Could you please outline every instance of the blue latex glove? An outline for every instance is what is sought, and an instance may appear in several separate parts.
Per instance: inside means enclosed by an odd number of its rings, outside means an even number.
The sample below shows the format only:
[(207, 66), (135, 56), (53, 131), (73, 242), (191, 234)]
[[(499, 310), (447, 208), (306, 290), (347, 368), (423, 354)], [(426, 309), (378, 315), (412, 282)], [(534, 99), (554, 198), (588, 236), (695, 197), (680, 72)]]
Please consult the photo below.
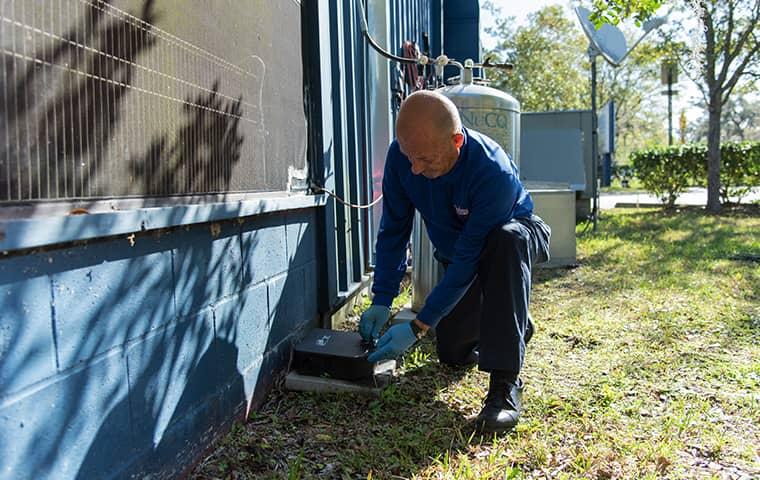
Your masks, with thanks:
[(396, 358), (410, 348), (417, 340), (417, 338), (412, 330), (409, 322), (392, 325), (383, 336), (379, 339), (376, 350), (367, 357), (368, 362), (372, 363), (384, 360)]
[(387, 322), (390, 316), (390, 311), (389, 307), (378, 305), (371, 305), (361, 316), (359, 327), (359, 332), (362, 338), (366, 341), (373, 339), (377, 339), (379, 337), (380, 331)]

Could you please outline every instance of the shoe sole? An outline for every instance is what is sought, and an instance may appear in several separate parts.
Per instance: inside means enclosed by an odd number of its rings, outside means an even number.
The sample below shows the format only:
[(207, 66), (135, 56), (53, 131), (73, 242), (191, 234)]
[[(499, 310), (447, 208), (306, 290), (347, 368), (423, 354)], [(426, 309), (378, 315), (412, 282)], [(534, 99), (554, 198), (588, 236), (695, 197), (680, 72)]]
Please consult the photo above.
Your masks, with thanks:
[(475, 427), (476, 433), (485, 434), (492, 434), (494, 433), (499, 434), (508, 433), (514, 430), (517, 424), (512, 425), (504, 427), (495, 427), (484, 424), (481, 421), (480, 423), (476, 422)]

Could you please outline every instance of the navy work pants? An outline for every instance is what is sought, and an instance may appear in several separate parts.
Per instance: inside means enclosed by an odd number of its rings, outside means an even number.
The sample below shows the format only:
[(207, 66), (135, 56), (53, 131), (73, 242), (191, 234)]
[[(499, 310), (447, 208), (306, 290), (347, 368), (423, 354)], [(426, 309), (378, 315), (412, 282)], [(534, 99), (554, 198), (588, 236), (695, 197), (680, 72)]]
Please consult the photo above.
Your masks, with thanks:
[(515, 219), (495, 229), (489, 234), (479, 262), (476, 278), (458, 304), (436, 327), (436, 338), (439, 360), (443, 363), (456, 365), (470, 363), (477, 358), (473, 352), (479, 351), (479, 369), (486, 371), (499, 371), (510, 372), (516, 378), (523, 364), (526, 346), (533, 332), (533, 327), (528, 310), (531, 286), (531, 271), (533, 265), (549, 261), (549, 251), (550, 229), (539, 216), (534, 215), (529, 218)]

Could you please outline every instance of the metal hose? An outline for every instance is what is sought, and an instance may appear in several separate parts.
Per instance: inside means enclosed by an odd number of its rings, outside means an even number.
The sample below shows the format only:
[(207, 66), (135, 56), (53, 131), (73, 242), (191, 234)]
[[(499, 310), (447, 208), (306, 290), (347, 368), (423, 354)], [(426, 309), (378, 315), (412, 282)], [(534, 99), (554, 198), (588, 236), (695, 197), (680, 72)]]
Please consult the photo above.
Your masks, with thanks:
[(386, 51), (376, 43), (369, 33), (368, 28), (363, 0), (359, 0), (360, 9), (361, 27), (362, 33), (365, 37), (370, 45), (380, 54), (388, 59), (407, 64), (418, 64), (418, 59), (400, 57), (392, 54)]

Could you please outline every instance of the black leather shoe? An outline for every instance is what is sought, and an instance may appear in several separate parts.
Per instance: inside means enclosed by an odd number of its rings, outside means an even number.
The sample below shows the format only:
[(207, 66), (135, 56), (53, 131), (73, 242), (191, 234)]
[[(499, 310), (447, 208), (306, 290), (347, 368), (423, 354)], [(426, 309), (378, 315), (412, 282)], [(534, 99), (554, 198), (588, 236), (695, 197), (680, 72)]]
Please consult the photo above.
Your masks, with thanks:
[(521, 404), (523, 385), (519, 378), (515, 384), (506, 379), (497, 377), (492, 373), (488, 392), (482, 409), (476, 420), (476, 429), (482, 433), (502, 433), (510, 431), (517, 425), (521, 411)]

